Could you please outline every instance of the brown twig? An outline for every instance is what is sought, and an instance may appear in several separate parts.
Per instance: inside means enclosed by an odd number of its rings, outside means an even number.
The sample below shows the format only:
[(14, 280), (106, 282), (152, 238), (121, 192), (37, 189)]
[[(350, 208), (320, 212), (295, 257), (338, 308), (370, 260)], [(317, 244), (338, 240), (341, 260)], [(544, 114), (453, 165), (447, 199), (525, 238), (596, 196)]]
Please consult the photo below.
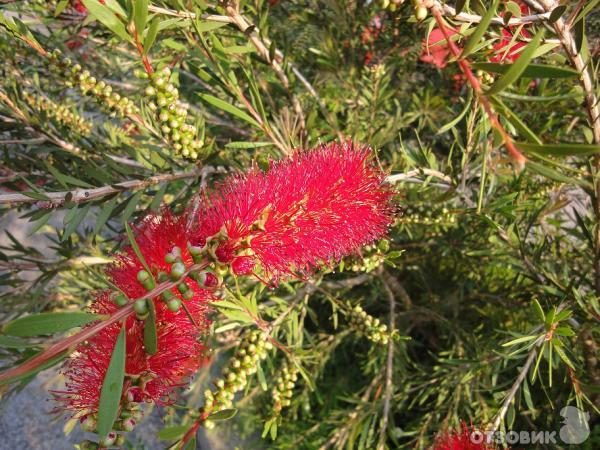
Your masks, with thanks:
[(132, 190), (139, 189), (154, 185), (163, 182), (199, 176), (205, 172), (210, 172), (214, 171), (214, 167), (208, 166), (201, 169), (195, 169), (191, 171), (182, 171), (169, 174), (156, 175), (142, 180), (132, 180), (92, 189), (76, 189), (71, 191), (51, 192), (43, 193), (49, 200), (41, 200), (38, 198), (33, 198), (23, 194), (16, 193), (0, 194), (0, 204), (34, 203), (43, 208), (54, 207), (58, 207), (64, 204), (68, 195), (70, 194), (69, 202), (80, 203), (89, 201), (126, 190)]
[[(66, 351), (73, 351), (76, 345), (92, 337), (105, 328), (129, 316), (133, 311), (133, 304), (138, 300), (143, 300), (152, 299), (158, 296), (163, 292), (176, 286), (180, 281), (168, 281), (158, 285), (157, 287), (143, 296), (136, 299), (131, 300), (129, 304), (118, 310), (107, 318), (91, 326), (85, 328), (77, 334), (66, 338), (52, 345), (20, 365), (4, 371), (0, 373), (0, 385), (9, 382), (13, 379), (24, 375), (32, 371)], [(190, 272), (204, 269), (208, 265), (205, 263), (191, 265), (181, 277), (186, 277)]]
[(510, 136), (506, 131), (500, 122), (489, 101), (483, 92), (480, 82), (474, 74), (467, 59), (462, 57), (462, 52), (452, 40), (444, 22), (443, 15), (439, 7), (435, 6), (431, 9), (438, 26), (445, 38), (447, 43), (461, 70), (466, 77), (488, 117), (492, 125), (500, 134), (509, 153), (519, 168), (523, 167), (528, 159), (516, 148)]

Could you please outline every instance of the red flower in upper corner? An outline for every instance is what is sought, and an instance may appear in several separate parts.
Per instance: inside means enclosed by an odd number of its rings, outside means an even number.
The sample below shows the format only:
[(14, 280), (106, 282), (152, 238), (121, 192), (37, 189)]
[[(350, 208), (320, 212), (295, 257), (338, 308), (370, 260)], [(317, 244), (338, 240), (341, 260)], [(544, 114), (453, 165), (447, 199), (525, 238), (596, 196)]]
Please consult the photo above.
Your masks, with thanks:
[[(137, 320), (133, 315), (124, 321), (126, 333), (126, 376), (122, 396), (130, 402), (150, 401), (159, 404), (169, 403), (174, 389), (185, 385), (203, 363), (205, 356), (205, 347), (199, 340), (207, 329), (207, 304), (211, 298), (211, 291), (199, 288), (197, 284), (188, 279), (187, 283), (194, 295), (190, 300), (183, 300), (188, 311), (180, 310), (172, 312), (164, 301), (155, 300), (158, 351), (153, 355), (148, 354), (143, 345), (144, 321)], [(63, 369), (66, 379), (66, 390), (54, 392), (56, 400), (67, 410), (72, 411), (75, 416), (83, 418), (97, 411), (101, 389), (114, 347), (122, 324), (116, 323), (103, 329), (97, 334), (77, 347), (75, 353), (66, 362)], [(182, 250), (182, 259), (190, 265), (192, 260), (186, 249), (187, 240), (185, 231), (186, 217), (175, 217), (168, 213), (147, 218), (137, 230), (136, 241), (153, 274), (166, 270), (165, 254), (177, 246)], [(130, 247), (109, 271), (111, 279), (130, 299), (145, 295), (146, 290), (137, 279), (138, 272), (143, 268)], [(97, 314), (112, 314), (120, 308), (113, 302), (114, 292), (105, 291), (98, 294), (90, 309)], [(181, 294), (173, 289), (172, 294), (182, 299)], [(189, 319), (187, 312), (193, 318), (194, 322)]]
[(486, 444), (486, 435), (474, 429), (469, 427), (463, 422), (460, 430), (443, 434), (437, 438), (433, 446), (432, 450), (493, 450), (496, 448)]
[[(520, 57), (521, 49), (526, 46), (526, 42), (520, 41), (517, 38), (523, 38), (527, 39), (531, 38), (531, 34), (525, 29), (525, 26), (513, 26), (502, 27), (502, 36), (499, 41), (493, 45), (493, 51), (494, 55), (490, 57), (490, 61), (495, 63), (514, 62)], [(529, 14), (529, 10), (528, 6), (517, 0), (523, 15)], [(515, 34), (516, 30), (520, 31), (516, 37)], [(504, 12), (500, 14), (503, 16)]]
[[(432, 64), (439, 68), (443, 68), (447, 65), (451, 51), (443, 33), (439, 28), (434, 28), (429, 34), (426, 40), (423, 41), (423, 50), (420, 57), (421, 61)], [(448, 27), (447, 28), (450, 37), (459, 34), (458, 30)]]
[(268, 172), (263, 172), (255, 168), (246, 174), (230, 177), (212, 193), (204, 196), (204, 204), (198, 215), (194, 245), (209, 246), (218, 261), (226, 264), (231, 262), (233, 271), (240, 274), (262, 271), (266, 278), (276, 281), (280, 276), (305, 273), (323, 264), (336, 261), (384, 235), (392, 220), (391, 189), (383, 183), (384, 175), (370, 160), (372, 150), (346, 142), (323, 145), (311, 151), (299, 151), (285, 160), (271, 163)]

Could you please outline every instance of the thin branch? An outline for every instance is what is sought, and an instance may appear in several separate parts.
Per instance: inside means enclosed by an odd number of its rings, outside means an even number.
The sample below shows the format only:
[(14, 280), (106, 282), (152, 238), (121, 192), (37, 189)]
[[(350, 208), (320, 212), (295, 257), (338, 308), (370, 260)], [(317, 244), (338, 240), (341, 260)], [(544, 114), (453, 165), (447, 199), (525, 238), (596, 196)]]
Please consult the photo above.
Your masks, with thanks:
[(518, 390), (525, 378), (537, 354), (537, 350), (545, 338), (541, 336), (538, 342), (532, 348), (529, 352), (528, 357), (517, 378), (513, 384), (494, 421), (492, 427), (492, 431), (497, 431), (507, 412), (509, 407), (513, 400)]
[(469, 62), (464, 58), (462, 58), (462, 52), (452, 40), (444, 21), (442, 12), (439, 7), (434, 6), (431, 10), (438, 26), (445, 38), (454, 57), (456, 58), (461, 70), (466, 77), (485, 111), (489, 119), (492, 126), (499, 132), (510, 155), (520, 169), (524, 166), (527, 160), (525, 156), (517, 149), (512, 139), (501, 124), (488, 99), (484, 94), (479, 81), (472, 71)]
[(70, 202), (81, 203), (89, 201), (126, 190), (132, 190), (139, 189), (154, 185), (163, 182), (199, 176), (203, 173), (211, 172), (215, 170), (212, 166), (208, 166), (201, 169), (196, 169), (188, 172), (183, 171), (167, 174), (152, 176), (143, 180), (132, 180), (92, 189), (77, 189), (69, 191), (53, 192), (43, 193), (49, 200), (42, 200), (18, 193), (0, 194), (0, 204), (29, 203), (35, 203), (41, 207), (58, 207), (64, 204), (67, 196), (70, 194)]
[(418, 168), (407, 172), (396, 174), (390, 175), (386, 177), (385, 182), (391, 184), (406, 181), (420, 175), (425, 175), (429, 177), (435, 177), (440, 179), (444, 181), (449, 184), (452, 184), (452, 179), (448, 176), (436, 170), (425, 168)]
[[(383, 450), (385, 447), (385, 438), (388, 425), (391, 403), (393, 392), (393, 379), (392, 381), (393, 371), (394, 339), (389, 338), (388, 342), (385, 381), (382, 418), (379, 441), (377, 448), (379, 450)], [(384, 288), (388, 296), (389, 304), (389, 328), (390, 332), (395, 329), (395, 298), (394, 293), (383, 277), (381, 278)]]
[[(502, 17), (495, 17), (491, 19), (492, 23), (501, 25), (516, 26), (547, 20), (550, 16), (550, 12), (544, 12), (544, 13), (529, 15), (516, 18), (511, 18), (506, 25)], [(482, 16), (471, 14), (460, 12), (462, 13), (456, 14), (455, 8), (446, 4), (442, 4), (436, 0), (434, 3), (436, 7), (441, 8), (444, 15), (449, 16), (454, 20), (471, 23), (478, 23), (482, 21)]]
[[(61, 340), (42, 351), (18, 366), (6, 370), (0, 373), (0, 385), (27, 374), (35, 369), (57, 357), (66, 351), (73, 351), (78, 344), (91, 338), (105, 328), (129, 316), (133, 311), (133, 305), (138, 300), (142, 300), (153, 299), (157, 297), (163, 292), (176, 286), (180, 281), (168, 281), (158, 285), (155, 289), (136, 299), (131, 300), (129, 304), (118, 310), (107, 318), (86, 328), (74, 335)], [(204, 269), (208, 265), (205, 263), (191, 265), (181, 277), (186, 277), (190, 272)]]
[[(297, 97), (291, 90), (289, 80), (283, 69), (276, 58), (270, 59), (269, 49), (265, 45), (256, 31), (256, 27), (243, 17), (236, 8), (229, 5), (226, 8), (226, 12), (231, 19), (233, 24), (237, 26), (242, 33), (246, 34), (259, 53), (271, 66), (285, 89), (289, 92), (293, 108), (300, 121), (300, 126), (301, 130), (305, 130), (305, 119), (303, 110)], [(253, 30), (247, 35), (249, 29)]]

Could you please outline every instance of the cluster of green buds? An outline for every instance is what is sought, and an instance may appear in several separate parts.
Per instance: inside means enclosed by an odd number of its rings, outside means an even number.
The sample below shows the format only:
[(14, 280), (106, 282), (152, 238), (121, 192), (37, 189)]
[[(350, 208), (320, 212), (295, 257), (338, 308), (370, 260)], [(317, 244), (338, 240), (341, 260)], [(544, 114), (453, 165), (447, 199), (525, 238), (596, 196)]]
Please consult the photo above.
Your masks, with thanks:
[(428, 12), (427, 5), (433, 2), (425, 0), (412, 0), (414, 11), (414, 15), (417, 21), (421, 22), (427, 18)]
[(272, 395), (274, 403), (274, 413), (278, 416), (283, 408), (290, 406), (294, 388), (298, 379), (298, 368), (294, 365), (290, 365), (285, 360), (275, 380), (275, 385), (272, 390)]
[(450, 211), (446, 208), (444, 208), (440, 211), (433, 210), (429, 208), (425, 208), (421, 206), (416, 206), (418, 207), (407, 208), (400, 220), (401, 223), (412, 224), (433, 225), (450, 226), (456, 224), (456, 214)]
[(361, 250), (361, 256), (352, 256), (348, 257), (343, 260), (344, 266), (340, 269), (348, 268), (354, 272), (364, 272), (368, 273), (374, 270), (383, 264), (390, 247), (390, 242), (384, 238), (376, 245), (368, 245)]
[[(148, 291), (152, 291), (156, 286), (156, 280), (160, 283), (168, 281), (177, 282), (176, 289), (183, 300), (191, 300), (194, 295), (194, 291), (185, 278), (188, 278), (196, 282), (201, 289), (213, 288), (219, 283), (219, 279), (212, 272), (206, 271), (190, 271), (184, 278), (184, 275), (189, 268), (185, 263), (182, 257), (182, 252), (179, 247), (175, 246), (171, 251), (165, 255), (165, 262), (170, 265), (170, 269), (168, 273), (163, 271), (158, 272), (156, 279), (146, 270), (143, 269), (137, 272), (137, 281)], [(161, 293), (160, 297), (171, 311), (176, 312), (182, 307), (182, 300), (173, 290), (169, 289)], [(136, 315), (139, 320), (144, 320), (149, 316), (148, 304), (148, 300), (142, 299), (137, 299), (133, 306)], [(203, 260), (203, 249), (188, 244), (188, 250), (192, 257), (194, 263), (201, 263)], [(118, 293), (113, 297), (113, 301), (120, 307), (125, 306), (129, 300), (123, 293)]]
[(397, 10), (404, 2), (406, 0), (379, 0), (378, 4), (380, 8), (389, 10), (389, 11), (393, 12)]
[[(214, 383), (215, 390), (208, 389), (204, 392), (205, 398), (205, 404), (203, 412), (208, 413), (216, 412), (221, 410), (231, 408), (236, 393), (244, 389), (250, 376), (257, 372), (257, 368), (260, 361), (265, 359), (268, 351), (273, 348), (272, 344), (268, 340), (268, 334), (261, 330), (252, 330), (246, 334), (222, 373), (224, 377), (217, 379)], [(208, 420), (204, 423), (207, 428), (214, 426), (213, 422)]]
[(61, 75), (66, 79), (67, 86), (77, 88), (82, 94), (94, 97), (99, 104), (122, 117), (129, 115), (139, 114), (139, 110), (132, 100), (112, 91), (112, 87), (103, 81), (99, 81), (91, 75), (88, 70), (83, 70), (80, 64), (73, 64), (69, 58), (63, 57), (61, 51), (57, 49), (52, 52), (47, 54), (51, 67), (59, 71)]
[(358, 305), (353, 307), (348, 303), (348, 310), (346, 315), (352, 328), (371, 341), (375, 343), (379, 343), (386, 345), (389, 341), (391, 337), (386, 325), (380, 323), (379, 319), (375, 318), (364, 311), (362, 307)]
[(198, 131), (197, 127), (186, 122), (188, 113), (188, 105), (179, 100), (179, 91), (172, 82), (172, 76), (171, 69), (166, 66), (150, 75), (141, 70), (136, 70), (133, 75), (144, 80), (150, 78), (150, 85), (146, 88), (145, 93), (149, 100), (148, 107), (156, 114), (156, 118), (160, 123), (160, 130), (163, 136), (170, 144), (174, 150), (176, 155), (181, 155), (186, 158), (197, 159), (203, 143), (198, 137)]
[(57, 103), (42, 95), (35, 95), (25, 91), (22, 96), (29, 106), (38, 111), (43, 112), (46, 116), (54, 118), (58, 123), (73, 130), (82, 135), (88, 135), (91, 133), (92, 125), (87, 121), (76, 113), (70, 107)]
[[(98, 443), (90, 440), (85, 440), (78, 444), (79, 450), (93, 450), (112, 447), (120, 447), (125, 444), (125, 438), (124, 433), (133, 431), (142, 418), (143, 413), (139, 404), (134, 402), (130, 402), (123, 405), (118, 416), (117, 420), (114, 424), (113, 429), (103, 438)], [(84, 431), (93, 433), (97, 431), (97, 414), (90, 414), (81, 422), (81, 426)]]

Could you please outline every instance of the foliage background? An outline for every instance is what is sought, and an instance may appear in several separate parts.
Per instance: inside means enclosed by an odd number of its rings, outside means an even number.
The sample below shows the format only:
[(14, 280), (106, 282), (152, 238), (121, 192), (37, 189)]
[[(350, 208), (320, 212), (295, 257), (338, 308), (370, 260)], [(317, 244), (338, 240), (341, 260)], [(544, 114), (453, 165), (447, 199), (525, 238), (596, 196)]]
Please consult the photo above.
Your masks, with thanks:
[[(533, 76), (523, 76), (492, 98), (502, 124), (515, 141), (537, 145), (523, 168), (514, 165), (469, 84), (457, 83), (457, 64), (441, 69), (421, 61), (423, 41), (436, 25), (431, 15), (417, 23), (413, 3), (328, 0), (249, 2), (233, 5), (174, 0), (151, 3), (142, 38), (156, 32), (154, 43), (143, 52), (154, 67), (172, 65), (181, 97), (187, 104), (204, 146), (197, 161), (178, 158), (150, 108), (146, 81), (132, 75), (144, 66), (134, 43), (126, 20), (110, 27), (67, 2), (2, 1), (0, 116), (0, 214), (23, 217), (34, 224), (31, 232), (46, 239), (45, 251), (6, 234), (11, 243), (0, 249), (0, 319), (3, 324), (31, 312), (83, 309), (103, 283), (99, 273), (122, 243), (123, 226), (166, 204), (178, 210), (193, 203), (198, 189), (230, 173), (283, 156), (295, 147), (309, 148), (344, 136), (372, 146), (383, 169), (392, 175), (401, 211), (386, 243), (375, 246), (306, 282), (293, 280), (270, 290), (248, 281), (239, 286), (245, 296), (256, 296), (261, 319), (276, 322), (272, 334), (291, 349), (308, 374), (295, 388), (291, 407), (284, 410), (275, 440), (260, 437), (264, 422), (271, 417), (270, 388), (285, 355), (274, 351), (263, 365), (265, 381), (254, 378), (237, 402), (238, 418), (219, 424), (218, 433), (227, 435), (229, 426), (246, 440), (245, 448), (428, 448), (438, 432), (466, 422), (486, 428), (501, 414), (501, 427), (532, 430), (558, 429), (560, 408), (570, 403), (592, 412), (592, 436), (581, 448), (596, 448), (600, 441), (598, 418), (599, 255), (596, 169), (598, 146), (578, 76), (555, 77), (546, 66), (568, 68), (572, 64), (550, 22), (535, 22), (530, 29), (549, 28), (533, 63), (546, 65)], [(235, 347), (244, 326), (225, 309), (214, 311), (213, 367), (206, 367), (177, 407), (166, 408), (165, 427), (184, 423), (202, 403), (202, 389)], [(141, 109), (123, 114), (105, 98), (82, 92), (35, 43), (48, 51), (57, 48)], [(579, 54), (596, 81), (599, 13), (594, 0), (569, 4), (562, 16), (581, 15), (574, 32)], [(384, 345), (372, 342), (351, 327), (345, 313), (347, 302), (361, 307), (406, 338)], [(0, 334), (0, 365), (7, 369), (37, 352), (44, 338), (18, 343)], [(472, 63), (486, 62), (502, 27), (492, 22), (469, 59)], [(463, 11), (482, 16), (489, 7), (487, 2), (470, 1)], [(104, 187), (110, 192), (90, 198), (66, 192)], [(54, 102), (44, 109), (28, 103), (27, 95)], [(27, 378), (16, 385), (0, 387), (4, 398), (27, 383)], [(63, 105), (86, 122), (75, 122), (55, 105)], [(482, 80), (489, 85), (499, 74), (485, 73)], [(126, 11), (133, 13), (130, 2), (114, 2)], [(471, 35), (477, 24), (465, 24), (464, 36)], [(529, 377), (519, 381), (518, 375), (525, 364)], [(511, 8), (503, 1), (496, 15)], [(515, 384), (505, 410), (500, 409)]]

